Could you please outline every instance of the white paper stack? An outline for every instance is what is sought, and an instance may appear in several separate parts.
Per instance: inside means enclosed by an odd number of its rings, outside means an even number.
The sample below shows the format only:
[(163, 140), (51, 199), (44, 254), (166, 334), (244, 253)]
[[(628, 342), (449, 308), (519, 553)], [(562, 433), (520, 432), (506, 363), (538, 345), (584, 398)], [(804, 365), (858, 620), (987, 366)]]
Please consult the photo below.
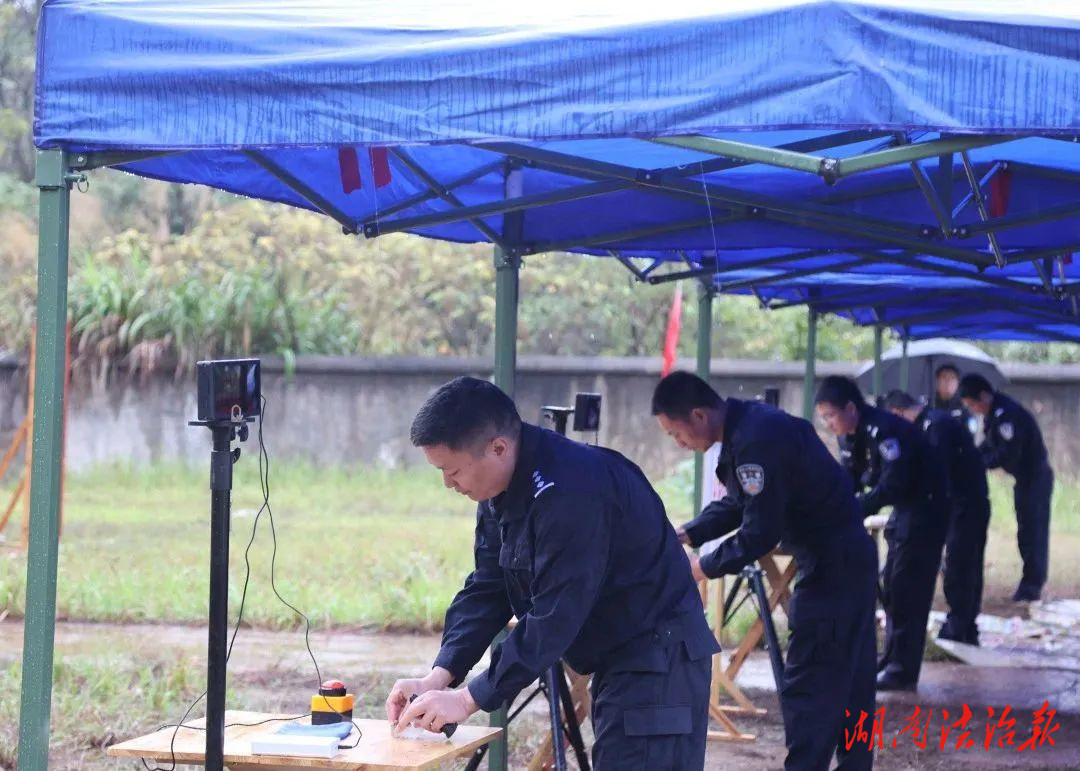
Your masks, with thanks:
[(251, 754), (256, 755), (332, 758), (338, 753), (339, 738), (332, 736), (314, 736), (278, 734), (271, 733), (256, 737), (251, 740)]

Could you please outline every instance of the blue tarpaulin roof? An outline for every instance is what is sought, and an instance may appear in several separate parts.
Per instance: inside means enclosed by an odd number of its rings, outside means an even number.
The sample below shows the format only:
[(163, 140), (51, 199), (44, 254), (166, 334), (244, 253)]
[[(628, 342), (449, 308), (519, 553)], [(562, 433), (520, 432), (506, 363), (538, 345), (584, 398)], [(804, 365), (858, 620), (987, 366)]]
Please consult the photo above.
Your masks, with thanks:
[(550, 140), (675, 135), (739, 130), (856, 128), (980, 132), (1071, 132), (1079, 126), (1076, 95), (1080, 90), (1080, 8), (1071, 0), (855, 0), (850, 2), (670, 0), (659, 3), (628, 3), (623, 0), (554, 0), (533, 4), (488, 0), (468, 2), (316, 0), (197, 0), (181, 3), (129, 0), (52, 0), (42, 9), (35, 136), (42, 146), (187, 149)]
[[(823, 271), (818, 283), (841, 291), (853, 255), (886, 264), (877, 281), (910, 282), (889, 255), (982, 266), (988, 276), (1007, 276), (997, 263), (1046, 260), (1060, 297), (1080, 288), (1077, 266), (1058, 257), (1080, 247), (1080, 105), (1080, 4), (1067, 0), (1021, 3), (1011, 0), (871, 0), (836, 2), (674, 0), (651, 4), (554, 0), (532, 7), (485, 0), (471, 3), (203, 0), (182, 4), (128, 0), (51, 0), (44, 5), (40, 24), (34, 133), (38, 146), (109, 159), (108, 164), (150, 177), (201, 184), (328, 213), (348, 230), (372, 236), (397, 230), (457, 241), (495, 240), (518, 254), (562, 250), (680, 260), (705, 271), (736, 265), (798, 251), (797, 271)], [(921, 155), (880, 159), (911, 144)], [(930, 273), (925, 280), (942, 288), (944, 277)], [(525, 212), (513, 226), (507, 211)], [(851, 160), (851, 175), (836, 171)]]

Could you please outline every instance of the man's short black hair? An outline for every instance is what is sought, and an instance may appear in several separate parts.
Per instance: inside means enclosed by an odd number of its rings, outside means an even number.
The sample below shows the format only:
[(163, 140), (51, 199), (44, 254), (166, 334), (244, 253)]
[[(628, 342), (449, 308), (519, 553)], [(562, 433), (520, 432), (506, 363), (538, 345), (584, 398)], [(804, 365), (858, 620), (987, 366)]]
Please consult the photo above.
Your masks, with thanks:
[(827, 403), (841, 409), (845, 408), (848, 403), (852, 403), (860, 410), (866, 405), (866, 401), (856, 382), (848, 377), (833, 375), (825, 377), (815, 395), (815, 404)]
[(944, 372), (951, 372), (959, 378), (960, 372), (958, 368), (950, 361), (939, 366), (935, 370), (935, 378), (939, 377)]
[(967, 398), (977, 400), (981, 398), (982, 393), (994, 394), (994, 388), (984, 376), (976, 373), (966, 374), (960, 381), (957, 392), (961, 398)]
[(907, 410), (922, 406), (920, 402), (910, 394), (900, 389), (893, 389), (885, 396), (884, 403), (884, 408), (892, 410)]
[(465, 449), (474, 450), (480, 445), (500, 436), (517, 441), (520, 434), (521, 420), (513, 400), (499, 388), (490, 382), (470, 377), (459, 377), (443, 385), (432, 394), (418, 412), (411, 426), (410, 438), (413, 445), (419, 447), (431, 447), (443, 445), (454, 451)]
[(694, 374), (683, 371), (675, 371), (664, 377), (656, 386), (652, 399), (652, 412), (653, 416), (662, 414), (673, 419), (686, 421), (692, 409), (718, 409), (723, 402), (722, 398), (705, 380)]

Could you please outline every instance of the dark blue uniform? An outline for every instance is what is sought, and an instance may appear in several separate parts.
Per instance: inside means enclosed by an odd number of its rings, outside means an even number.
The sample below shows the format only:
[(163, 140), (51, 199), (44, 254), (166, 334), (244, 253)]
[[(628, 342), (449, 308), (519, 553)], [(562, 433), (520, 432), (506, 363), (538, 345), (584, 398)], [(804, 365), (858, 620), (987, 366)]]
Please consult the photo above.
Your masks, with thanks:
[(598, 769), (702, 769), (707, 729), (712, 656), (720, 649), (705, 620), (703, 606), (686, 558), (660, 500), (639, 468), (615, 451), (578, 444), (551, 431), (524, 424), (513, 479), (504, 494), (478, 505), (474, 569), (448, 610), (442, 646), (435, 662), (461, 682), (514, 614), (520, 621), (492, 654), (490, 668), (472, 679), (468, 687), (477, 704), (487, 712), (510, 700), (562, 658), (578, 673), (593, 674), (594, 765)]
[(1014, 499), (1017, 521), (1017, 537), (1020, 554), (1023, 561), (1023, 573), (1018, 593), (1028, 595), (1020, 599), (1037, 599), (1047, 579), (1050, 508), (1054, 479), (1041, 432), (1035, 419), (1025, 408), (999, 391), (994, 395), (990, 411), (984, 418), (984, 441), (979, 447), (987, 468), (1001, 468), (1015, 478)]
[(943, 467), (947, 469), (949, 514), (943, 587), (949, 611), (938, 637), (978, 645), (977, 617), (980, 611), (983, 586), (984, 553), (990, 516), (989, 495), (984, 464), (968, 428), (948, 412), (926, 408), (920, 413), (915, 422), (923, 431), (932, 447), (938, 452)]
[(949, 399), (945, 399), (935, 396), (934, 408), (939, 411), (945, 412), (969, 431), (973, 436), (977, 433), (978, 425), (976, 418), (967, 411), (963, 404), (961, 397), (957, 394)]
[(925, 633), (948, 526), (947, 479), (941, 462), (920, 430), (909, 421), (878, 408), (867, 405), (861, 408), (859, 423), (853, 442), (852, 459), (856, 475), (864, 481), (867, 489), (858, 496), (865, 516), (873, 515), (886, 506), (894, 507), (885, 529), (888, 552), (883, 578), (883, 603), (887, 618), (885, 649), (877, 667), (894, 680), (913, 686), (918, 681), (925, 643)]
[(827, 450), (810, 423), (763, 404), (728, 399), (723, 444), (716, 472), (729, 494), (706, 507), (700, 516), (683, 527), (695, 546), (738, 529), (736, 533), (700, 561), (703, 572), (712, 577), (735, 573), (781, 544), (794, 556), (800, 571), (789, 606), (790, 641), (780, 697), (788, 752), (786, 769), (828, 769), (834, 753), (843, 769), (871, 769), (873, 757), (866, 743), (854, 743), (851, 750), (845, 750), (845, 729), (853, 734), (861, 712), (871, 723), (875, 704), (875, 644), (874, 619), (877, 558), (872, 540), (865, 530), (849, 476)]
[(858, 469), (859, 465), (855, 463), (853, 456), (855, 450), (856, 438), (853, 434), (852, 436), (842, 436), (838, 437), (838, 444), (840, 460), (841, 465), (851, 473), (853, 483), (855, 490), (861, 490), (864, 485), (861, 477), (862, 471)]

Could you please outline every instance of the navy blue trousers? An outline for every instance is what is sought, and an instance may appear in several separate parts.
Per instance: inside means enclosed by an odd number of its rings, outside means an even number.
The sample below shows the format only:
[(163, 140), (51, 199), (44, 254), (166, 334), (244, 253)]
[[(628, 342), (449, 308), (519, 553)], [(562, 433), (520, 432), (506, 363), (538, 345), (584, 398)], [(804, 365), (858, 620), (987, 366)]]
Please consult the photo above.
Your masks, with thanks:
[(704, 767), (711, 677), (711, 656), (720, 650), (701, 612), (688, 614), (675, 622), (663, 625), (646, 639), (638, 641), (603, 664), (594, 674), (592, 682), (592, 718), (595, 738), (592, 751), (593, 765), (597, 771), (635, 770), (664, 771), (696, 771)]
[(1023, 563), (1022, 586), (1038, 591), (1042, 589), (1047, 579), (1048, 571), (1048, 550), (1050, 511), (1054, 477), (1051, 469), (1047, 465), (1036, 473), (1015, 479), (1014, 498), (1017, 521), (1017, 537), (1019, 550)]

